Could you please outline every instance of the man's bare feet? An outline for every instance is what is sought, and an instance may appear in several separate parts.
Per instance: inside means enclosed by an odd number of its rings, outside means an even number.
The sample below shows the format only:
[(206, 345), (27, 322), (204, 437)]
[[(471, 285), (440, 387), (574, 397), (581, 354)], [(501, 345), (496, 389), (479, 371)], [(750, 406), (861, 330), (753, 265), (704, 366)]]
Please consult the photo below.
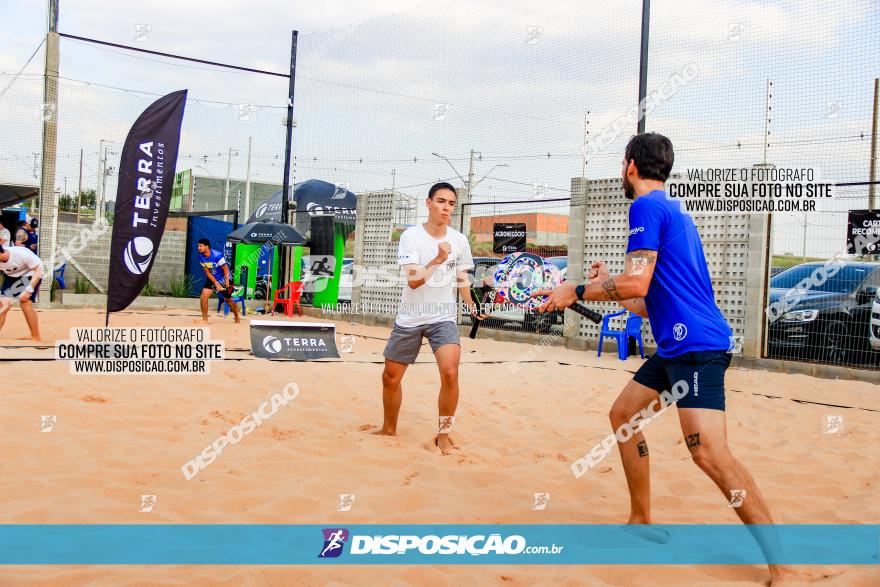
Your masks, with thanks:
[(396, 436), (396, 430), (392, 429), (387, 429), (383, 427), (378, 430), (371, 433), (373, 435), (375, 435)]
[(234, 323), (239, 324), (241, 323), (241, 319), (240, 318), (236, 318), (234, 321)]
[(630, 535), (636, 536), (642, 539), (659, 544), (665, 544), (669, 542), (671, 537), (669, 533), (666, 529), (657, 527), (647, 524), (627, 524), (620, 529)]
[(454, 449), (458, 448), (455, 444), (452, 438), (447, 434), (438, 434), (435, 439), (435, 443), (441, 451), (443, 455), (448, 455), (452, 453)]
[(209, 322), (207, 318), (203, 318), (203, 319), (194, 320), (193, 323), (196, 324), (208, 324)]

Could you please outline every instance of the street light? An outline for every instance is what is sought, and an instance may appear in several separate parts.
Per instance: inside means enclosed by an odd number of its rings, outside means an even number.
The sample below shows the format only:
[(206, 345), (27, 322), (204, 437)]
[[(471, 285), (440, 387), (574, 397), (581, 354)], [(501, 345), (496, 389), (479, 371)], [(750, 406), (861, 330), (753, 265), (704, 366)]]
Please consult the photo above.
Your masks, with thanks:
[(473, 187), (475, 187), (485, 179), (489, 176), (494, 169), (500, 167), (509, 167), (509, 165), (505, 163), (506, 164), (498, 164), (494, 166), (481, 178), (476, 182), (475, 183)]
[(432, 152), (431, 154), (446, 161), (456, 174), (461, 180), (463, 184), (467, 187), (469, 183), (461, 175), (458, 171), (446, 157), (438, 154), (439, 153)]

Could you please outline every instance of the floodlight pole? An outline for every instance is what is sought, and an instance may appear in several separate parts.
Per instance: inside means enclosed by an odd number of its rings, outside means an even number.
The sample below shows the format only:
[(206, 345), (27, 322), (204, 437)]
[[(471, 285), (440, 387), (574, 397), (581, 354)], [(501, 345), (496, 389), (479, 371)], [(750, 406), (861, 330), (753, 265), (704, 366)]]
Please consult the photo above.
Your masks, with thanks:
[(48, 29), (46, 35), (46, 44), (43, 83), (42, 128), (42, 159), (39, 195), (39, 214), (42, 242), (45, 246), (40, 249), (48, 263), (49, 273), (39, 287), (38, 305), (42, 308), (49, 308), (51, 304), (51, 287), (56, 256), (58, 212), (58, 196), (55, 190), (58, 106), (58, 81), (60, 62), (60, 40), (58, 32), (59, 0), (48, 0)]
[[(291, 49), (286, 128), (285, 161), (283, 171), (282, 206), (281, 211), (281, 223), (287, 224), (289, 220), (290, 174), (292, 142), (296, 64), (298, 31), (294, 30), (291, 37)], [(280, 282), (275, 288), (287, 283), (290, 272), (289, 261), (286, 248), (282, 247), (281, 251), (279, 272)]]
[(869, 172), (869, 181), (871, 182), (869, 186), (869, 209), (876, 209), (877, 202), (876, 197), (877, 163), (878, 125), (878, 111), (880, 111), (880, 78), (875, 78), (874, 83), (874, 93), (871, 144)]
[(645, 132), (645, 105), (647, 78), (648, 50), (649, 30), (650, 8), (650, 0), (642, 0), (641, 44), (639, 72), (639, 97), (637, 133), (640, 134)]
[(283, 183), (282, 212), (281, 223), (288, 223), (289, 207), (290, 185), (290, 173), (294, 101), (297, 45), (298, 31), (294, 30), (292, 32), (288, 98), (287, 109), (286, 132), (285, 162), (283, 172)]

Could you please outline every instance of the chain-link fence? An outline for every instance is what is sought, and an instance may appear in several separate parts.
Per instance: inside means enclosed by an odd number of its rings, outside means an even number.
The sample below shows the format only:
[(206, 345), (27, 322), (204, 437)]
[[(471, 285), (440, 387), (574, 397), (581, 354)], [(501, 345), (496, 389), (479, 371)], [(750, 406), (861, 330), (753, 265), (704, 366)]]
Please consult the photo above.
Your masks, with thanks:
[(869, 237), (859, 251), (847, 251), (847, 237), (849, 211), (868, 209), (868, 186), (863, 185), (833, 186), (833, 196), (818, 213), (776, 215), (773, 219), (767, 323), (768, 332), (767, 351), (769, 357), (860, 367), (876, 367), (880, 356), (879, 336), (871, 334), (872, 313), (880, 312), (876, 295), (880, 282), (880, 261)]
[[(364, 235), (352, 235), (345, 255), (368, 266), (390, 262), (397, 233), (427, 218), (423, 202), (429, 185), (444, 179), (469, 194), (460, 217), (482, 272), (501, 256), (489, 246), (495, 224), (526, 224), (527, 249), (581, 272), (599, 258), (620, 269), (628, 203), (613, 200), (624, 145), (636, 129), (641, 3), (516, 3), (487, 1), (422, 5), (356, 25), (299, 36), (292, 167), (292, 180), (321, 179), (373, 197)], [(753, 344), (752, 354), (868, 367), (878, 354), (870, 346), (870, 277), (842, 292), (812, 291), (813, 301), (829, 293), (847, 298), (846, 304), (825, 299), (834, 312), (801, 305), (773, 321), (764, 310), (796, 273), (770, 275), (805, 262), (825, 263), (844, 248), (847, 210), (867, 208), (874, 79), (880, 76), (877, 54), (878, 11), (870, 1), (763, 0), (742, 5), (652, 3), (647, 68), (646, 130), (668, 135), (676, 148), (675, 172), (706, 168), (809, 167), (835, 187), (830, 206), (820, 212), (773, 214), (771, 222), (718, 215), (698, 220), (718, 302), (735, 331)], [(64, 39), (57, 112), (42, 106), (42, 77), (31, 72), (0, 75), (0, 179), (7, 183), (39, 185), (42, 117), (56, 115), (59, 131), (55, 190), (61, 195), (63, 218), (88, 218), (115, 197), (117, 152), (132, 121), (159, 94), (194, 83), (183, 124), (178, 170), (184, 173), (178, 198), (181, 209), (238, 208), (245, 219), (282, 180), (287, 79), (138, 56)], [(67, 75), (65, 56), (136, 70), (145, 85)], [(549, 324), (523, 316), (493, 317), (484, 326), (494, 330), (561, 331), (565, 318)], [(558, 238), (571, 230), (575, 210), (592, 203), (567, 204), (590, 194), (609, 199), (584, 218), (583, 243)], [(398, 301), (399, 289), (363, 290), (366, 299)], [(595, 340), (594, 327), (583, 324), (576, 336)], [(287, 54), (277, 54), (271, 69), (285, 71)], [(849, 270), (844, 268), (825, 285), (843, 281)], [(749, 248), (770, 238), (762, 251)]]

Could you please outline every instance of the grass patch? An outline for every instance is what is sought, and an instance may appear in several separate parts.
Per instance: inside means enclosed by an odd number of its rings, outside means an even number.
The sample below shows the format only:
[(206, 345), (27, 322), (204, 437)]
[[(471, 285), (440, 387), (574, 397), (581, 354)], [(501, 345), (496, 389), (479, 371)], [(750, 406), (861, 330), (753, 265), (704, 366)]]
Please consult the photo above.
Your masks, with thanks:
[(169, 281), (169, 293), (171, 297), (193, 297), (193, 291), (196, 285), (196, 278), (191, 275), (186, 275), (181, 277), (172, 277)]
[(771, 267), (786, 269), (807, 262), (823, 262), (828, 259), (812, 257), (805, 257), (790, 255), (774, 255), (771, 259)]
[(90, 293), (91, 289), (91, 285), (89, 281), (83, 278), (77, 277), (74, 283), (74, 290), (76, 294), (86, 294)]

